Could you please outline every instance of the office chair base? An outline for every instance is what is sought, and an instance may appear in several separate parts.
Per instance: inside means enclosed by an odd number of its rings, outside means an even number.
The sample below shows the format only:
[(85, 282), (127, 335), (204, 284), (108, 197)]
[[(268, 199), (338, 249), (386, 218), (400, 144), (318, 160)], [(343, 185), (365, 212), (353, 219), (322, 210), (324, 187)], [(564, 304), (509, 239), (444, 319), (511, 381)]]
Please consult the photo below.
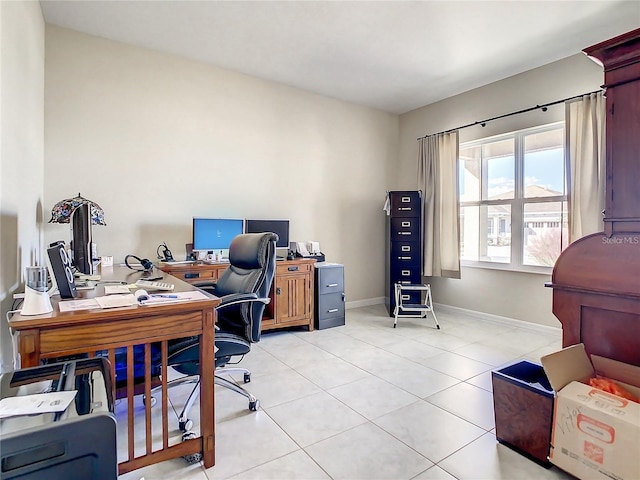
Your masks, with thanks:
[(246, 397), (249, 401), (249, 410), (253, 411), (257, 411), (259, 407), (259, 400), (255, 396), (233, 381), (222, 377), (218, 376), (218, 373), (225, 373), (223, 374), (231, 373), (238, 370), (249, 372), (245, 369), (229, 369), (225, 368), (224, 371), (217, 371), (217, 372), (214, 378), (214, 383), (218, 385), (229, 389)]

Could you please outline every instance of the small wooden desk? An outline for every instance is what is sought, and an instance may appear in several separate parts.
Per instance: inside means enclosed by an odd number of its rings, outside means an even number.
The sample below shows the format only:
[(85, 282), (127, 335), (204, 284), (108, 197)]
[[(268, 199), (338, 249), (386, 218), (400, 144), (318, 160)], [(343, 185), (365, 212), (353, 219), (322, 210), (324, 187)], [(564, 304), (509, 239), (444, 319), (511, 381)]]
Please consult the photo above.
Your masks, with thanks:
[[(125, 347), (127, 357), (127, 420), (128, 458), (119, 464), (119, 473), (122, 474), (150, 464), (202, 451), (205, 468), (215, 464), (214, 405), (214, 338), (215, 308), (221, 300), (208, 294), (209, 299), (157, 305), (85, 310), (61, 313), (57, 304), (62, 300), (57, 296), (52, 299), (53, 313), (35, 316), (14, 315), (9, 322), (10, 328), (19, 333), (18, 346), (22, 367), (37, 366), (43, 360), (78, 354), (93, 356), (100, 351), (106, 351), (115, 379), (115, 350)], [(144, 349), (145, 376), (142, 392), (151, 399), (152, 378), (151, 371), (151, 343), (158, 345), (161, 352), (161, 379), (168, 378), (167, 351), (168, 340), (200, 335), (201, 390), (200, 395), (200, 437), (169, 446), (168, 398), (166, 382), (162, 381), (161, 396), (156, 407), (161, 407), (162, 447), (154, 449), (152, 438), (152, 425), (151, 402), (145, 402), (145, 454), (136, 456), (134, 437), (134, 396), (141, 391), (134, 391), (134, 345)], [(111, 267), (100, 270), (101, 282), (113, 281), (136, 282), (143, 274), (123, 267)], [(162, 281), (174, 284), (176, 293), (195, 290), (193, 286), (165, 273)], [(104, 294), (103, 282), (94, 289), (79, 291), (79, 298), (90, 298)], [(159, 430), (157, 418), (153, 430)]]

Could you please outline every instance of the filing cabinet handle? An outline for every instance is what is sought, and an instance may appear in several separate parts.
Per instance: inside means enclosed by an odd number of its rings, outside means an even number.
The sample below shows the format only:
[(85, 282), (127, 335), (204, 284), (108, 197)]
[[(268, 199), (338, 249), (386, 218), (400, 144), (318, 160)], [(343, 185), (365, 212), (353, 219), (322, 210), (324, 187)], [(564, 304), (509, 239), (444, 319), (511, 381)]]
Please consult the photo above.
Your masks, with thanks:
[(401, 295), (401, 299), (404, 300), (408, 300), (410, 299), (410, 295)]
[(288, 271), (298, 271), (299, 269), (299, 267), (297, 266), (289, 266), (288, 269)]
[(200, 273), (196, 272), (189, 272), (184, 274), (184, 278), (187, 279), (199, 278), (200, 277)]
[(280, 295), (281, 293), (281, 289), (282, 288), (278, 287), (276, 289), (276, 295)]
[(411, 222), (409, 221), (403, 221), (402, 223), (401, 221), (401, 226), (404, 227), (411, 227)]
[(411, 271), (409, 270), (402, 270), (401, 273), (402, 276), (409, 276), (411, 273)]
[(400, 231), (399, 233), (398, 231), (398, 235), (411, 235), (411, 232), (404, 232)]
[(407, 203), (411, 202), (411, 197), (410, 197), (404, 196), (406, 197), (401, 197), (401, 202), (403, 203)]
[(398, 260), (410, 260), (413, 258), (410, 256), (400, 256), (396, 258), (398, 258)]
[(330, 287), (336, 287), (339, 285), (336, 283), (331, 283), (333, 284), (328, 284), (325, 286)]
[(411, 247), (407, 245), (403, 245), (402, 247), (401, 245), (401, 251), (404, 252), (409, 252), (411, 251)]
[(338, 311), (338, 309), (336, 308), (334, 309), (330, 309), (326, 312), (329, 313), (334, 313)]
[(410, 207), (399, 207), (398, 210), (401, 211), (410, 211), (413, 209)]

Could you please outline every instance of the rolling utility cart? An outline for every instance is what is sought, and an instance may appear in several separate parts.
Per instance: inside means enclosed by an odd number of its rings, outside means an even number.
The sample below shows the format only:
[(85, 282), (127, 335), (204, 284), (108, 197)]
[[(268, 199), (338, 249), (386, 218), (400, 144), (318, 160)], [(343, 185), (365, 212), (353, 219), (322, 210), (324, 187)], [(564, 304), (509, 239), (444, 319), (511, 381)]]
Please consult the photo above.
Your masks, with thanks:
[[(410, 316), (414, 316), (420, 318), (426, 318), (429, 311), (432, 315), (437, 329), (441, 329), (433, 309), (431, 292), (429, 284), (411, 284), (395, 283), (395, 306), (393, 311), (394, 317), (394, 323), (393, 327), (396, 328), (398, 317), (401, 312), (405, 312)], [(415, 297), (411, 293), (419, 292), (421, 298), (424, 291), (424, 303), (415, 303)], [(412, 313), (416, 315), (409, 315)]]

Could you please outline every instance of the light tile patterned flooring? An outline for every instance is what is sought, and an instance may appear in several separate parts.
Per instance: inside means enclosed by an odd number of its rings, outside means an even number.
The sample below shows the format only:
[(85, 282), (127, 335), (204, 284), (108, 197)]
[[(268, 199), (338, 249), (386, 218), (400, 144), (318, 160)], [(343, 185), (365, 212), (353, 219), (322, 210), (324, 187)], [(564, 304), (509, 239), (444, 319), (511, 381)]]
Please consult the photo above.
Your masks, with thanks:
[[(435, 329), (431, 319), (400, 319), (396, 330), (383, 305), (349, 309), (345, 326), (310, 332), (299, 330), (264, 334), (241, 364), (252, 371), (252, 380), (247, 386), (260, 400), (260, 410), (250, 413), (244, 397), (216, 386), (216, 466), (206, 469), (200, 464), (190, 465), (180, 458), (140, 469), (119, 477), (128, 480), (183, 479), (187, 480), (258, 479), (394, 479), (439, 480), (462, 479), (572, 479), (569, 475), (553, 467), (546, 469), (495, 441), (490, 370), (514, 360), (525, 358), (538, 363), (541, 356), (561, 348), (560, 330), (530, 327), (520, 322), (500, 323), (435, 306), (442, 330)], [(186, 386), (171, 390), (173, 402), (178, 410), (190, 389)]]

